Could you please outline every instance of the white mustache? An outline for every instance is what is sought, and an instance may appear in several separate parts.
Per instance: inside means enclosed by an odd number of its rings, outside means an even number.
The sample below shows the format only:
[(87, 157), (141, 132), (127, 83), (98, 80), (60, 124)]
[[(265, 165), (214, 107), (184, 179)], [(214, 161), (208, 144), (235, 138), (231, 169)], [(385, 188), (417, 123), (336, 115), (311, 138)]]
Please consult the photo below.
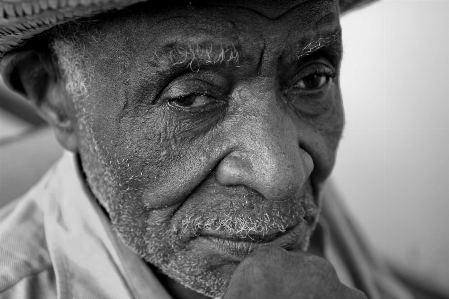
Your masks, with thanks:
[(191, 214), (185, 215), (180, 222), (180, 229), (176, 230), (182, 235), (196, 235), (203, 231), (216, 232), (218, 231), (230, 236), (248, 237), (252, 234), (265, 236), (274, 232), (284, 232), (292, 226), (301, 225), (306, 221), (310, 223), (310, 218), (314, 219), (318, 212), (318, 208), (312, 201), (302, 200), (299, 204), (295, 204), (290, 208), (275, 208), (262, 212), (241, 213), (246, 211), (244, 210), (234, 211), (222, 213), (215, 213), (211, 216)]

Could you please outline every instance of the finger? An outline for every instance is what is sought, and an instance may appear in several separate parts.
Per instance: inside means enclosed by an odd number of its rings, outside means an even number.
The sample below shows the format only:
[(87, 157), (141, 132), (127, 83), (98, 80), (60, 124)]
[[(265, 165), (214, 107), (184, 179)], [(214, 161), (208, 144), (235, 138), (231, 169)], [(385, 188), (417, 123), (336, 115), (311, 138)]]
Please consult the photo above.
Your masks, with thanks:
[(268, 298), (283, 298), (276, 294), (272, 294), (272, 290), (265, 288), (270, 285), (278, 285), (282, 282), (278, 281), (285, 273), (279, 273), (279, 263), (286, 255), (287, 251), (280, 246), (264, 245), (259, 248), (240, 263), (233, 275), (229, 284), (225, 295), (223, 299), (238, 299), (249, 298), (247, 299), (257, 298), (261, 299)]
[(307, 280), (311, 278), (307, 273), (313, 263), (311, 260), (314, 256), (303, 251), (290, 252), (281, 247), (272, 245), (264, 245), (259, 248), (240, 263), (233, 275), (229, 284), (225, 297), (225, 299), (256, 298), (262, 299), (267, 298), (290, 298), (290, 294), (294, 289), (295, 298), (302, 298), (297, 296), (302, 283), (307, 284)]

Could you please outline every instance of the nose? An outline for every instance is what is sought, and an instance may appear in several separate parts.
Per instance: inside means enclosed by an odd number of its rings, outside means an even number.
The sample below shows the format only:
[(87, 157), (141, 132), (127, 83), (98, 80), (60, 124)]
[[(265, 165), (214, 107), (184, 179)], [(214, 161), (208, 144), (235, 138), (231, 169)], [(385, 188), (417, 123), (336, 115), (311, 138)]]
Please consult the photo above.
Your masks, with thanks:
[(218, 182), (227, 186), (243, 185), (259, 192), (269, 200), (286, 200), (297, 194), (308, 178), (314, 167), (311, 156), (300, 147), (300, 139), (299, 129), (287, 112), (279, 103), (274, 90), (263, 92), (240, 92), (238, 100), (244, 103), (234, 117), (235, 126), (229, 132), (231, 142), (233, 146), (233, 151), (223, 158), (217, 166), (215, 175)]

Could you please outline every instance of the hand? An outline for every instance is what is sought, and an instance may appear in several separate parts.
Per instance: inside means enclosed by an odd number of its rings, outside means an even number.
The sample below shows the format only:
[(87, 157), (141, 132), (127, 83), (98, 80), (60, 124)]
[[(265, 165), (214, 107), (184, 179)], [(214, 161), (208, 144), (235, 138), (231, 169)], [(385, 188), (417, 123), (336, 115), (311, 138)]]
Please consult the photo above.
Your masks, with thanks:
[(287, 251), (280, 247), (266, 245), (268, 246), (262, 246), (240, 263), (233, 275), (225, 295), (223, 299), (262, 299), (266, 298), (287, 299), (308, 299), (312, 298), (327, 299), (365, 299), (367, 298), (361, 291), (349, 288), (341, 283), (332, 265), (324, 259), (306, 252), (298, 250), (292, 251)]

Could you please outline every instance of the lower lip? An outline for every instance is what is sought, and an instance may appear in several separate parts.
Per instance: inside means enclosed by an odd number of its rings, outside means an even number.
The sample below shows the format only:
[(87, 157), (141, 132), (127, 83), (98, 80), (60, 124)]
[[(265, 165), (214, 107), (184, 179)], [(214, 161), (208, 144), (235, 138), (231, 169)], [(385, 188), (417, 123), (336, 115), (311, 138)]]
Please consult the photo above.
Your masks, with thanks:
[(282, 247), (288, 250), (293, 248), (295, 244), (301, 241), (304, 235), (306, 224), (305, 222), (300, 225), (298, 225), (289, 231), (270, 242), (257, 242), (239, 241), (222, 238), (219, 238), (211, 236), (204, 236), (198, 237), (197, 241), (203, 243), (209, 247), (214, 249), (224, 254), (234, 261), (239, 262), (243, 260), (247, 256), (261, 246), (270, 244)]

